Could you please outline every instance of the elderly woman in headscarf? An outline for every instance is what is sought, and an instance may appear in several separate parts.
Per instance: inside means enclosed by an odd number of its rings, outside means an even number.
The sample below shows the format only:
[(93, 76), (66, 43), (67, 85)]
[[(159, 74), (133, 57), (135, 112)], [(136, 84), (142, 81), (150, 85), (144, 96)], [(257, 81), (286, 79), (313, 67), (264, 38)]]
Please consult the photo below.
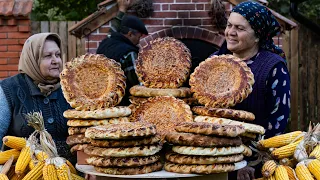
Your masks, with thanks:
[[(26, 41), (23, 47), (18, 66), (19, 74), (0, 81), (0, 122), (1, 126), (0, 131), (0, 139), (6, 135), (9, 135), (23, 137), (28, 137), (34, 130), (32, 127), (28, 126), (24, 115), (30, 112), (41, 111), (44, 119), (44, 124), (46, 129), (52, 136), (56, 144), (60, 156), (68, 156), (69, 152), (66, 142), (66, 137), (68, 136), (67, 125), (67, 120), (63, 116), (63, 112), (70, 108), (63, 95), (60, 85), (60, 80), (59, 76), (65, 62), (61, 57), (62, 53), (60, 37), (56, 34), (52, 33), (41, 33), (30, 36)], [(2, 141), (0, 141), (0, 148), (2, 144)]]
[[(285, 131), (289, 119), (290, 109), (290, 78), (288, 70), (286, 66), (286, 61), (284, 53), (279, 47), (275, 46), (272, 38), (280, 33), (280, 26), (270, 11), (265, 7), (256, 2), (247, 1), (239, 4), (234, 7), (228, 19), (225, 31), (225, 36), (226, 40), (218, 52), (214, 53), (215, 55), (232, 54), (247, 63), (254, 75), (255, 82), (252, 93), (241, 103), (233, 108), (248, 111), (254, 113), (256, 118), (253, 123), (263, 126), (266, 129), (265, 138), (267, 138), (281, 134)], [(254, 175), (254, 168), (246, 167), (238, 172), (237, 179), (246, 180), (253, 179)], [(230, 179), (236, 179), (230, 176)]]

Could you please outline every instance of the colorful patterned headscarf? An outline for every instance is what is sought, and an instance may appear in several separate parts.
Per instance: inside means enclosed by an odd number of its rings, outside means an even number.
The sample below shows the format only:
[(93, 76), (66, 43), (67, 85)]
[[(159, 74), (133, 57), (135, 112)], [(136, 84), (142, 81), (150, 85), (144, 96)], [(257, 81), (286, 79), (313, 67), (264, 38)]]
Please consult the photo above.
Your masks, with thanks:
[(285, 55), (281, 48), (277, 47), (274, 43), (272, 38), (280, 33), (281, 28), (279, 24), (271, 12), (265, 7), (255, 2), (247, 1), (239, 4), (232, 9), (232, 12), (235, 12), (241, 15), (245, 18), (246, 18), (249, 23), (251, 27), (255, 32), (256, 36), (259, 38), (260, 42), (260, 47), (267, 50), (275, 53), (286, 59)]

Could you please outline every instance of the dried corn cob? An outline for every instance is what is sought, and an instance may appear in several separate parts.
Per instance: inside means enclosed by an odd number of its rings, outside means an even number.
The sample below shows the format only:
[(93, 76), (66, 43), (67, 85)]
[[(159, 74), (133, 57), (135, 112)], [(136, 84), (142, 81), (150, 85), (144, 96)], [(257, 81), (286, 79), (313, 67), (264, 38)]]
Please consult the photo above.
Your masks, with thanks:
[(275, 175), (274, 175), (272, 176), (271, 176), (265, 179), (268, 180), (276, 180)]
[(72, 164), (72, 163), (67, 160), (66, 159), (66, 164), (69, 166), (70, 170), (71, 173), (76, 174), (77, 174), (77, 172), (75, 168)]
[(67, 165), (65, 159), (64, 159), (60, 157), (56, 157), (55, 159), (54, 157), (54, 161), (55, 167), (57, 171), (58, 179), (61, 180), (71, 179), (71, 174), (69, 166)]
[(296, 147), (302, 140), (300, 140), (295, 142), (294, 142), (279, 148), (278, 148), (271, 153), (274, 158), (278, 159), (287, 158), (293, 156), (293, 155), (295, 151)]
[(25, 177), (25, 173), (24, 173), (20, 175), (15, 174), (11, 177), (8, 179), (13, 180), (21, 180)]
[(262, 175), (267, 178), (268, 177), (272, 176), (275, 171), (275, 170), (277, 166), (276, 162), (273, 160), (270, 160), (266, 161), (262, 167), (261, 172), (262, 170)]
[(315, 159), (313, 160), (312, 160), (307, 163), (307, 167), (313, 176), (318, 180), (320, 180), (320, 160), (316, 159)]
[(28, 165), (29, 170), (31, 170), (35, 167), (36, 163), (35, 161), (31, 159), (31, 160)]
[(284, 166), (286, 169), (288, 174), (289, 180), (296, 180), (297, 178), (296, 177), (295, 170), (288, 166)]
[(288, 167), (294, 168), (295, 167), (297, 163), (295, 159), (293, 158), (288, 159), (290, 158), (282, 158), (284, 159), (280, 159), (279, 162), (281, 165), (290, 166)]
[(313, 150), (310, 154), (309, 157), (311, 158), (315, 158), (319, 160), (320, 160), (320, 144), (318, 144)]
[(301, 163), (298, 163), (295, 169), (296, 174), (299, 179), (300, 180), (313, 180), (313, 178), (310, 172), (306, 166), (304, 162), (299, 162)]
[(58, 180), (58, 177), (57, 172), (55, 166), (52, 162), (51, 159), (47, 159), (46, 162), (46, 163), (43, 169), (43, 176), (44, 180)]
[(86, 180), (84, 178), (72, 173), (71, 172), (72, 180)]
[[(289, 144), (294, 140), (295, 140), (297, 136), (301, 135), (304, 132), (300, 131), (295, 131), (293, 132), (292, 132), (284, 134), (277, 136), (272, 137), (264, 140), (260, 140), (259, 143), (262, 147), (266, 148), (270, 148), (272, 147), (276, 148), (284, 146)], [(298, 139), (302, 139), (304, 137), (302, 137)]]
[(279, 167), (278, 165), (275, 171), (275, 179), (278, 180), (289, 180), (289, 177), (286, 169), (283, 165), (279, 165)]
[(20, 137), (12, 136), (7, 136), (3, 137), (3, 143), (7, 146), (14, 149), (21, 150), (26, 146), (26, 139)]
[(29, 172), (26, 175), (23, 179), (24, 180), (36, 180), (42, 177), (42, 170), (44, 166), (45, 162), (43, 161), (39, 161), (35, 167)]
[(47, 153), (44, 152), (39, 150), (35, 150), (35, 153), (37, 160), (42, 161), (44, 161), (49, 157)]
[(15, 149), (11, 149), (6, 151), (0, 152), (0, 164), (3, 164), (9, 160), (11, 156), (14, 156), (14, 160), (15, 162), (18, 158), (20, 154), (20, 151)]
[(19, 175), (23, 173), (31, 160), (31, 148), (29, 142), (27, 142), (27, 145), (22, 149), (18, 159), (17, 158), (17, 162), (15, 166), (15, 173)]
[(0, 174), (0, 180), (9, 180), (7, 176), (4, 174)]

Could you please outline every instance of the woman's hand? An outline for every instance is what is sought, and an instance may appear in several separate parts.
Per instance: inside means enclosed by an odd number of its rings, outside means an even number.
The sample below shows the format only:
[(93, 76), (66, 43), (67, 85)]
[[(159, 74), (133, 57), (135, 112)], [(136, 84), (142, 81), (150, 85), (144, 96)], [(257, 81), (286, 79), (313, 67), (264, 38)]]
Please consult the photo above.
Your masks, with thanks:
[(128, 8), (131, 3), (131, 0), (117, 0), (118, 5), (119, 7), (119, 11), (124, 12), (126, 12)]
[(255, 171), (255, 169), (251, 167), (247, 166), (243, 168), (238, 170), (237, 175), (237, 180), (251, 180), (255, 179), (254, 175)]

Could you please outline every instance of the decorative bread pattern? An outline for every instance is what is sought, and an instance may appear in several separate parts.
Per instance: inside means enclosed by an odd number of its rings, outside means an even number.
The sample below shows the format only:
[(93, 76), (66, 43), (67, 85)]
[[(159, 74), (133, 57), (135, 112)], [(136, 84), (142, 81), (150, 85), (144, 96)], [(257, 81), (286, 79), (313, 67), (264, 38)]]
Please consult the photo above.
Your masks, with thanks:
[(241, 145), (245, 148), (244, 149), (243, 155), (248, 157), (252, 156), (252, 151), (248, 146), (244, 145)]
[(192, 108), (192, 111), (198, 115), (215, 117), (228, 118), (235, 120), (253, 121), (255, 119), (255, 115), (253, 113), (241, 110), (228, 109), (218, 108), (213, 108), (202, 106), (197, 106)]
[(187, 165), (177, 164), (169, 162), (166, 162), (164, 166), (164, 168), (166, 171), (178, 173), (189, 174), (195, 174), (193, 173), (200, 174), (212, 174), (217, 173), (230, 172), (235, 170), (235, 165), (233, 164), (221, 164), (203, 165)]
[(219, 56), (213, 56), (200, 63), (198, 67), (196, 67), (194, 71), (190, 77), (189, 83), (194, 96), (200, 103), (208, 107), (222, 108), (226, 108), (231, 107), (243, 101), (252, 91), (252, 86), (254, 83), (254, 76), (250, 69), (246, 64), (246, 63), (237, 58), (231, 55), (223, 55)]
[(171, 96), (181, 98), (187, 97), (191, 97), (192, 96), (190, 88), (184, 87), (177, 88), (173, 89), (168, 89), (154, 88), (150, 88), (143, 86), (137, 85), (130, 88), (130, 94), (134, 96), (141, 97), (146, 97), (165, 96)]
[(123, 157), (142, 156), (149, 156), (153, 155), (157, 153), (161, 150), (162, 146), (160, 145), (151, 145), (149, 146), (145, 146), (131, 147), (123, 148), (125, 147), (113, 148), (102, 148), (91, 146), (89, 146), (83, 151), (87, 154), (91, 156), (110, 157)]
[(163, 140), (165, 138), (165, 134), (170, 132), (174, 132), (174, 127), (177, 123), (184, 122), (192, 122), (193, 120), (192, 113), (189, 105), (184, 102), (183, 101), (170, 96), (161, 96), (157, 97), (150, 98), (136, 109), (132, 116), (134, 121), (145, 121), (156, 125), (157, 131), (162, 137)]
[(187, 155), (183, 155), (171, 152), (165, 154), (166, 160), (167, 160), (173, 163), (182, 164), (195, 164), (202, 165), (209, 164), (207, 165), (218, 163), (231, 163), (238, 162), (242, 161), (244, 157), (243, 154), (239, 154), (224, 156), (205, 156)]
[(158, 38), (152, 41), (146, 46), (141, 49), (138, 55), (136, 62), (136, 71), (140, 82), (142, 82), (144, 86), (152, 88), (179, 88), (186, 80), (190, 72), (191, 64), (191, 55), (189, 49), (180, 41), (171, 37), (166, 37), (162, 38)]
[[(130, 106), (133, 104), (133, 105), (138, 106), (143, 103), (147, 101), (148, 99), (147, 97), (143, 97), (129, 96), (129, 100), (132, 104), (128, 106), (131, 108), (132, 113), (134, 111)], [(198, 100), (192, 97), (188, 97), (190, 98), (177, 98), (183, 101), (190, 106), (196, 106), (200, 105), (198, 101), (196, 101)]]
[(160, 141), (160, 137), (156, 136), (153, 136), (149, 137), (136, 139), (120, 140), (91, 140), (91, 145), (99, 147), (127, 147), (138, 146), (149, 145), (158, 144)]
[(73, 146), (72, 147), (70, 150), (71, 153), (73, 153), (77, 151), (84, 151), (84, 149), (88, 147), (90, 144), (77, 144)]
[(152, 124), (147, 122), (130, 122), (126, 123), (116, 124), (112, 124), (101, 126), (97, 126), (88, 128), (85, 133), (85, 136), (92, 139), (125, 139), (135, 137), (137, 137), (152, 136), (156, 134), (156, 129), (155, 125)]
[(60, 75), (61, 83), (61, 87), (65, 98), (70, 105), (77, 110), (94, 110), (112, 107), (120, 103), (125, 92), (126, 84), (126, 78), (122, 69), (121, 68), (121, 64), (102, 55), (94, 54), (86, 54), (73, 59), (66, 64), (66, 68), (62, 71)]
[(189, 155), (193, 155), (212, 156), (223, 156), (228, 155), (239, 154), (244, 152), (244, 147), (242, 146), (230, 147), (232, 146), (227, 147), (223, 147), (205, 148), (201, 147), (183, 146), (173, 146), (172, 150), (177, 153), (180, 154)]
[(177, 145), (188, 146), (208, 147), (223, 146), (238, 146), (242, 144), (241, 138), (239, 137), (232, 138), (222, 137), (217, 137), (202, 135), (198, 134), (188, 133), (170, 132), (172, 133), (167, 133), (166, 138), (167, 142)]
[(66, 140), (66, 143), (70, 146), (74, 146), (72, 145), (79, 144), (90, 143), (90, 139), (85, 137), (85, 135), (83, 134), (78, 134), (76, 135), (68, 136)]
[(252, 139), (256, 139), (257, 135), (258, 134), (247, 132), (244, 133), (239, 136), (248, 138)]
[(101, 120), (87, 120), (71, 119), (67, 121), (67, 125), (69, 126), (76, 127), (84, 127), (93, 126), (106, 125), (115, 124), (126, 123), (130, 122), (131, 119), (128, 117), (120, 117), (118, 118), (113, 118)]
[(68, 133), (70, 136), (73, 135), (80, 134), (84, 134), (87, 128), (88, 127), (69, 127), (68, 129)]
[(154, 163), (158, 161), (160, 158), (160, 156), (158, 155), (151, 155), (153, 156), (137, 157), (126, 157), (122, 158), (104, 157), (95, 157), (95, 156), (87, 158), (86, 161), (89, 165), (97, 166), (102, 167), (115, 167), (113, 166), (120, 167), (132, 167), (141, 166)]
[(71, 109), (68, 110), (63, 113), (63, 116), (68, 119), (105, 119), (110, 118), (125, 117), (130, 115), (131, 113), (131, 109), (128, 107), (123, 106), (119, 106), (117, 107), (113, 107), (102, 109), (90, 111), (79, 111)]
[(159, 171), (161, 170), (163, 166), (160, 161), (155, 163), (138, 167), (132, 167), (128, 168), (122, 167), (111, 167), (107, 168), (103, 167), (95, 167), (95, 170), (102, 173), (117, 175), (130, 175), (143, 174), (150, 173), (155, 171)]
[(235, 137), (245, 132), (245, 128), (237, 125), (222, 125), (217, 123), (197, 122), (183, 122), (177, 125), (176, 124), (175, 130), (179, 132), (194, 133), (198, 134), (211, 135), (226, 136), (231, 137)]
[(194, 119), (195, 122), (203, 122), (216, 124), (223, 125), (233, 125), (240, 126), (244, 128), (246, 132), (252, 133), (263, 134), (265, 133), (265, 129), (261, 126), (259, 125), (242, 122), (232, 120), (224, 118), (211, 117), (207, 116), (196, 116)]

